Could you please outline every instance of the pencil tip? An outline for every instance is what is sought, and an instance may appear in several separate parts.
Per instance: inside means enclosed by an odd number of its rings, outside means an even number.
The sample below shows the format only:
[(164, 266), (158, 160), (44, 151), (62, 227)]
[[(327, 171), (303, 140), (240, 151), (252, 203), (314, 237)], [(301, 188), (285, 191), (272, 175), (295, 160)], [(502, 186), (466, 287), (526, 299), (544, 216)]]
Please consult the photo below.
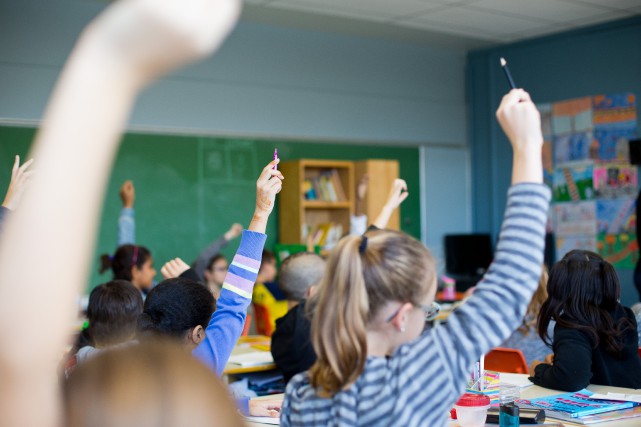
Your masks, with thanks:
[(503, 66), (503, 67), (507, 64), (506, 60), (502, 57), (501, 56), (500, 61), (501, 66)]

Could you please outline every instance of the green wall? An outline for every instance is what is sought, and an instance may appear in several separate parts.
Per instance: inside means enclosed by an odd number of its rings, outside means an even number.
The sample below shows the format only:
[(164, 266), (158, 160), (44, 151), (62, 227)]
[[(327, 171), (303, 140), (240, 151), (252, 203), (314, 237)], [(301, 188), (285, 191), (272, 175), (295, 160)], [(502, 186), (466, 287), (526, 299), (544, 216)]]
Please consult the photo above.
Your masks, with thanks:
[[(239, 222), (247, 226), (253, 212), (256, 179), (263, 166), (273, 158), (273, 151), (276, 146), (282, 161), (301, 158), (356, 160), (372, 158), (399, 160), (401, 177), (407, 180), (410, 193), (419, 194), (419, 148), (413, 147), (226, 138), (129, 133), (125, 135), (114, 166), (106, 195), (94, 259), (103, 253), (113, 253), (116, 247), (117, 221), (121, 203), (117, 192), (125, 179), (133, 180), (136, 190), (136, 224), (137, 242), (151, 249), (158, 272), (163, 262), (178, 256), (190, 263), (203, 247), (226, 231), (231, 223)], [(32, 128), (0, 126), (0, 191), (5, 191), (8, 184), (14, 154), (26, 156), (35, 132)], [(420, 216), (419, 197), (407, 199), (401, 209), (401, 225), (403, 230), (420, 239)], [(269, 221), (267, 247), (272, 247), (278, 240), (277, 204), (275, 214)], [(98, 265), (94, 263), (88, 285), (88, 289), (110, 279), (108, 272), (101, 276), (97, 273)], [(224, 252), (228, 257), (232, 256), (237, 246), (237, 241), (231, 243)], [(69, 262), (73, 262), (74, 255), (69, 253)], [(70, 206), (68, 214), (73, 215), (74, 209)], [(37, 171), (37, 158), (33, 168)]]

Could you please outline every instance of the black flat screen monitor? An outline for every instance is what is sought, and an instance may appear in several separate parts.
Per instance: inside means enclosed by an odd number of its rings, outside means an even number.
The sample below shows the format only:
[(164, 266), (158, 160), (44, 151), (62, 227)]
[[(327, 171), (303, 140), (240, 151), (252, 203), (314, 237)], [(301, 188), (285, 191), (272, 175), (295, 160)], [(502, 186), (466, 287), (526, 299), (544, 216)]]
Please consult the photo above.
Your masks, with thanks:
[(446, 270), (448, 274), (464, 276), (480, 276), (486, 271), (492, 261), (493, 256), (491, 238), (489, 234), (457, 234), (457, 235), (445, 235), (445, 246)]

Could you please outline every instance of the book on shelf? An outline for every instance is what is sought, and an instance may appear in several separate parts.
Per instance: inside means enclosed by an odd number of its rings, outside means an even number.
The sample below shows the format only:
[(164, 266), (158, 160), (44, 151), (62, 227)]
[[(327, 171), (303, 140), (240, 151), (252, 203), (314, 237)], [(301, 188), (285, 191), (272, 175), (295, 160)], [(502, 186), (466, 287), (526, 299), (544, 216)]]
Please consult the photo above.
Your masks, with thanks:
[[(596, 400), (589, 398), (593, 393), (586, 388), (577, 392), (560, 394), (532, 399), (521, 399), (517, 401), (520, 407), (536, 409), (544, 409), (547, 417), (558, 419), (581, 424), (589, 424), (620, 418), (610, 418), (610, 415), (619, 417), (624, 416), (627, 410), (634, 409), (627, 414), (630, 415), (637, 412), (636, 404), (632, 402), (625, 402), (606, 400)], [(633, 416), (641, 416), (641, 411), (639, 414)]]
[(327, 223), (318, 224), (314, 226), (304, 225), (302, 234), (304, 239), (307, 239), (307, 235), (312, 236), (312, 244), (315, 246), (319, 246), (327, 249), (335, 246), (342, 236), (343, 232), (343, 228), (341, 224), (331, 222)]
[(331, 202), (335, 202), (348, 201), (337, 170), (332, 168), (332, 170), (324, 171), (317, 176), (304, 179), (302, 189), (305, 200), (315, 200)]

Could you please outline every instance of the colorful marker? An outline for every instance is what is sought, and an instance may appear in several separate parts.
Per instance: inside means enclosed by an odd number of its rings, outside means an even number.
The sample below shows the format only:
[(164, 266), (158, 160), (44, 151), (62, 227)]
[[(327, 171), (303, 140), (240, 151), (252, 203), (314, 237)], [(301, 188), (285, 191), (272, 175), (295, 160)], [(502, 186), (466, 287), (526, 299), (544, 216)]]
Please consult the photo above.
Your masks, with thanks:
[(507, 65), (507, 61), (502, 57), (500, 59), (500, 63), (502, 67), (509, 84), (510, 88), (511, 89), (515, 89), (516, 85), (512, 77), (508, 67)]
[[(277, 160), (278, 156), (278, 152), (276, 147), (274, 150), (274, 155), (273, 159), (276, 160)], [(277, 170), (277, 165), (274, 165), (273, 168), (275, 170)]]

